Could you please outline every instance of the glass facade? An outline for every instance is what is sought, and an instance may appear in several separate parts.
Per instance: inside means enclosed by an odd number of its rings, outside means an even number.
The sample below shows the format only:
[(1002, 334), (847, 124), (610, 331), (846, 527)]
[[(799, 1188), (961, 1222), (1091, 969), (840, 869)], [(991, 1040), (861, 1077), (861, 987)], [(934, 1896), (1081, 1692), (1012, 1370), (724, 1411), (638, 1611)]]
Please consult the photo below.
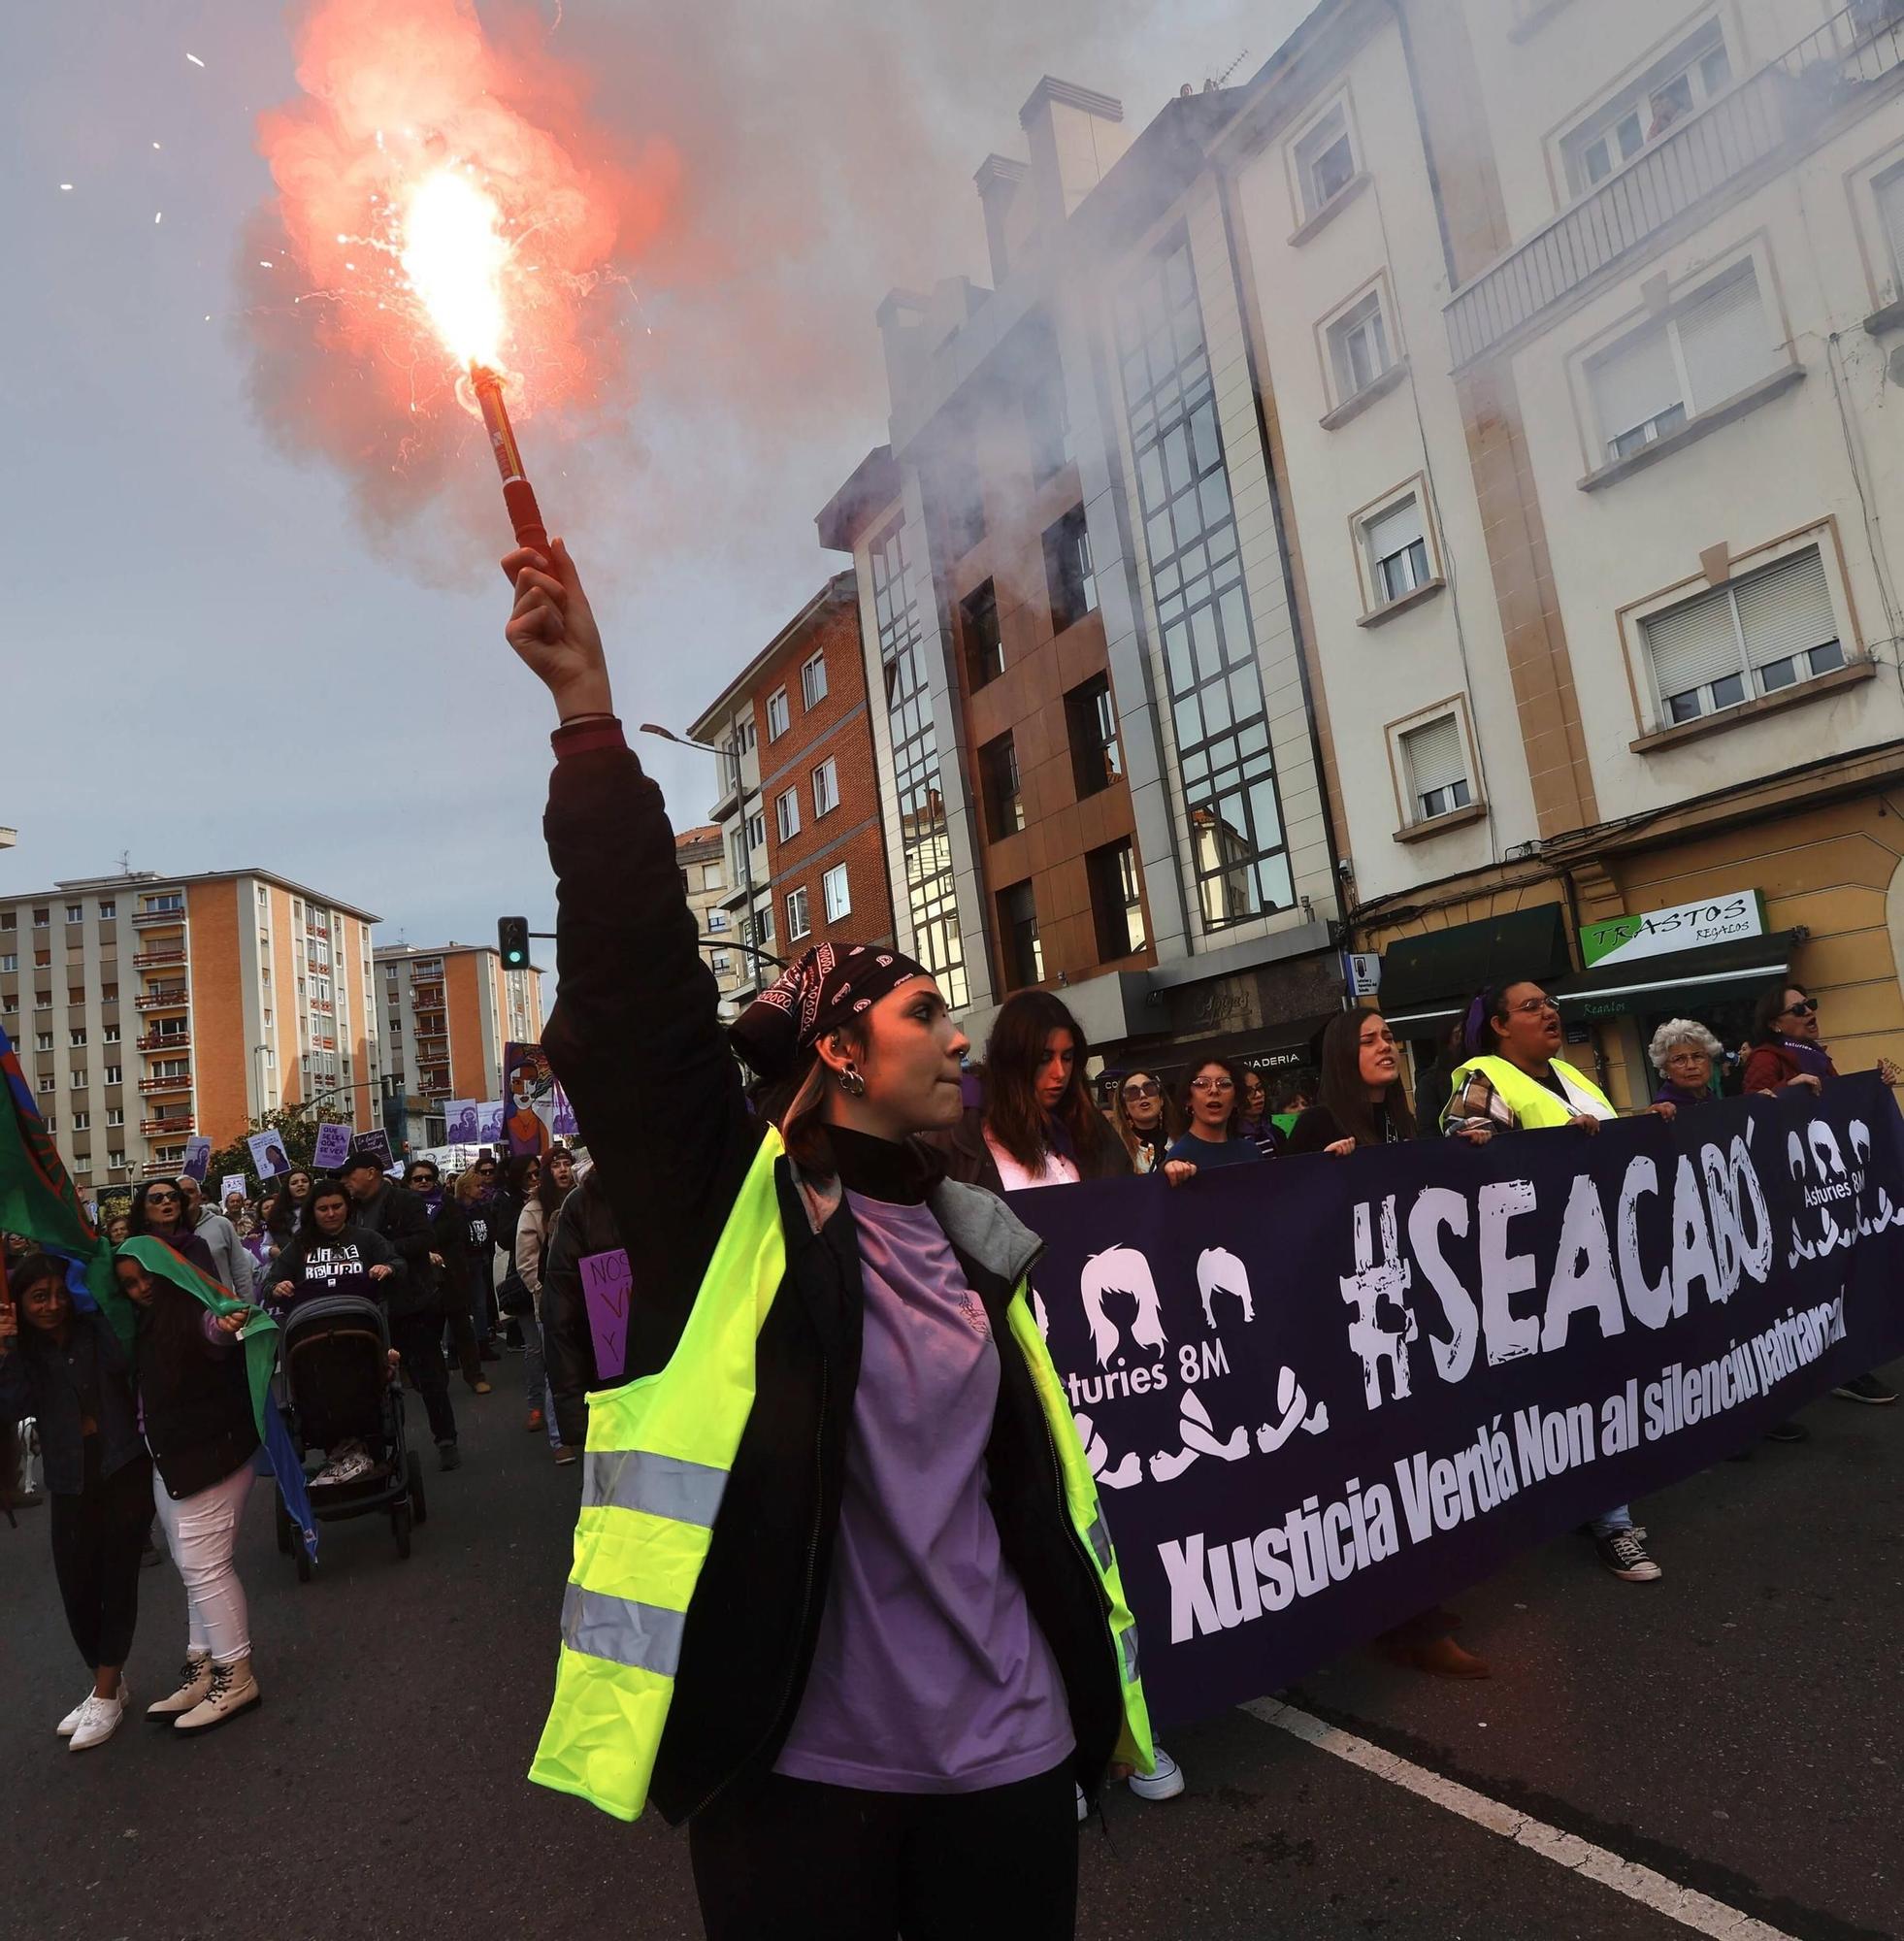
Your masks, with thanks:
[(873, 539), (870, 553), (874, 605), (894, 761), (904, 891), (914, 938), (912, 954), (936, 975), (948, 1004), (957, 1012), (969, 1004), (936, 740), (917, 609), (909, 595), (908, 546), (903, 516)]
[(1289, 906), (1295, 900), (1266, 716), (1196, 283), (1186, 240), (1151, 260), (1115, 306), (1118, 349), (1147, 549), (1203, 929), (1210, 933)]

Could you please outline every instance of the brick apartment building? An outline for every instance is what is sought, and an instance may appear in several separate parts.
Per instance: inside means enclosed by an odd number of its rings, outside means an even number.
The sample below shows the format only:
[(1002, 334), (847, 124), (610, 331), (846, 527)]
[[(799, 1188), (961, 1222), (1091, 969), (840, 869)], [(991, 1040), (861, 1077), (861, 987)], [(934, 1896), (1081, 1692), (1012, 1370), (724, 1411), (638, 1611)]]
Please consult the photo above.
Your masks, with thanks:
[(0, 899), (0, 1015), (63, 1160), (82, 1192), (92, 1195), (177, 1168), (194, 1133), (227, 1143), (263, 1112), (304, 1101), (320, 1101), (366, 1131), (378, 1125), (383, 1074), (372, 989), (370, 913), (264, 871), (167, 876), (150, 872), (59, 882), (52, 889)]
[(540, 967), (505, 970), (496, 946), (450, 943), (441, 946), (389, 945), (376, 949), (383, 1036), (390, 1070), (406, 1097), (435, 1106), (451, 1098), (492, 1101), (502, 1097), (501, 1064), (506, 1041), (539, 1042), (543, 1019)]
[(762, 897), (758, 863), (750, 886), (734, 891), (755, 913), (742, 919), (739, 942), (790, 959), (820, 941), (891, 942), (895, 934), (876, 763), (870, 721), (855, 576), (848, 571), (834, 576), (706, 710), (698, 727), (737, 719), (751, 723), (751, 754), (758, 764), (758, 806), (762, 841), (738, 823), (732, 840), (742, 854), (764, 855), (767, 898)]

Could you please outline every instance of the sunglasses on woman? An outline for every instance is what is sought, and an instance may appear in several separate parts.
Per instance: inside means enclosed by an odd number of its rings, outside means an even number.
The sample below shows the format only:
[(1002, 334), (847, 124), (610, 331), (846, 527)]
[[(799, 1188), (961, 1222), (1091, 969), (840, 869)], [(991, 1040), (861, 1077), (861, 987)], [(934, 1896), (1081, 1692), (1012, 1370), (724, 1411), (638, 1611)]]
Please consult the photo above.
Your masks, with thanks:
[(1815, 1015), (1819, 1008), (1818, 1002), (1808, 998), (1788, 1007), (1785, 1014), (1799, 1017)]
[(1139, 1102), (1159, 1098), (1161, 1089), (1156, 1083), (1147, 1081), (1136, 1085), (1123, 1087), (1122, 1095), (1127, 1101)]

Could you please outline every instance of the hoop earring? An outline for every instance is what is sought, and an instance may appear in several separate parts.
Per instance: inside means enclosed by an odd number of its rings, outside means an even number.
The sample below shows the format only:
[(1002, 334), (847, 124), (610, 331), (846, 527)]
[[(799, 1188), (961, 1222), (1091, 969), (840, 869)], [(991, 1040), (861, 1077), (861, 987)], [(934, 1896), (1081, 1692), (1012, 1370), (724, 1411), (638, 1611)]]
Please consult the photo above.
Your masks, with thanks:
[(858, 1098), (864, 1097), (867, 1089), (865, 1077), (854, 1063), (849, 1061), (837, 1074), (837, 1080), (841, 1091), (849, 1097)]

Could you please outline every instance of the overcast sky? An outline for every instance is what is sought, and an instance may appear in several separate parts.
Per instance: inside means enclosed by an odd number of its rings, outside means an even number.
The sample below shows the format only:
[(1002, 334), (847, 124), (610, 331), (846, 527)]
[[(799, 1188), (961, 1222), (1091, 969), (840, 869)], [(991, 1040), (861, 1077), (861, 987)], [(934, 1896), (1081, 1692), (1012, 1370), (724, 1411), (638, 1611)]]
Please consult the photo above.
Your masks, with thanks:
[[(119, 867), (177, 872), (265, 866), (382, 915), (378, 941), (492, 940), (498, 913), (519, 911), (551, 928), (553, 892), (539, 831), (548, 759), (546, 704), (500, 639), (508, 596), (493, 564), (509, 536), (483, 453), (458, 504), (374, 543), (342, 477), (271, 438), (253, 411), (241, 240), (273, 187), (256, 147), (256, 115), (294, 92), (289, 10), (251, 0), (63, 0), (9, 7), (0, 33), (0, 259), (7, 267), (0, 380), (7, 400), (0, 526), (11, 570), (0, 620), (0, 821), (19, 831), (0, 869), (5, 894)], [(700, 249), (696, 275), (658, 262), (630, 348), (641, 391), (629, 418), (575, 450), (557, 422), (531, 421), (522, 441), (549, 520), (584, 563), (611, 646), (623, 717), (684, 726), (842, 560), (818, 548), (811, 516), (886, 427), (874, 307), (889, 285), (985, 270), (972, 172), (988, 150), (1023, 153), (1016, 110), (1043, 71), (1121, 95), (1138, 127), (1176, 90), (1248, 54), (1235, 79), (1254, 72), (1302, 7), (1297, 0), (1055, 0), (893, 6), (889, 0), (568, 1), (553, 46), (589, 65), (618, 115), (649, 118), (683, 156), (683, 215)], [(702, 819), (714, 791), (711, 763), (646, 741), (641, 751), (665, 784), (677, 828)], [(870, 71), (882, 77), (883, 115), (864, 115)]]

